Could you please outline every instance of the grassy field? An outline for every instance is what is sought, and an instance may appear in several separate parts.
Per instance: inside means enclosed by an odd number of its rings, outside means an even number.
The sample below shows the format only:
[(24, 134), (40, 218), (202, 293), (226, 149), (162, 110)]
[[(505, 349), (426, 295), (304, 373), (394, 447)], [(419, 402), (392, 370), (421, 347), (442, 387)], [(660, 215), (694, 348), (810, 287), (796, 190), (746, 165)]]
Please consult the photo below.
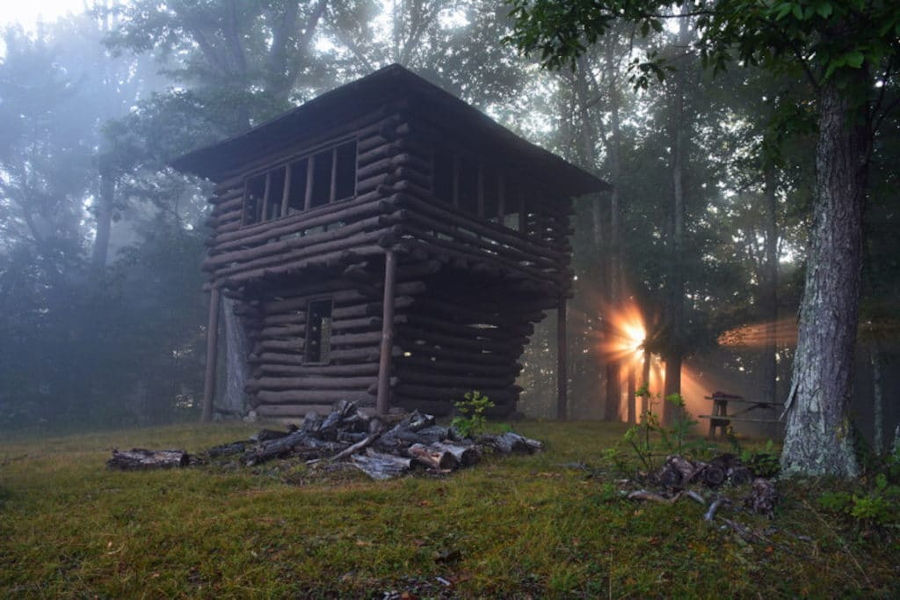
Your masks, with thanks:
[[(621, 498), (606, 450), (622, 437), (624, 426), (598, 423), (522, 422), (516, 431), (546, 441), (546, 451), (538, 455), (488, 459), (476, 468), (442, 477), (421, 474), (387, 482), (373, 482), (354, 470), (317, 471), (283, 460), (251, 469), (223, 466), (136, 473), (110, 472), (103, 465), (113, 447), (183, 448), (193, 452), (251, 434), (259, 425), (178, 426), (31, 439), (7, 438), (0, 443), (0, 597), (171, 598), (262, 598), (464, 597), (510, 598), (781, 597), (900, 597), (897, 533), (873, 532), (836, 520), (816, 507), (817, 482), (781, 484), (782, 500), (774, 520), (731, 513), (735, 519), (765, 534), (765, 541), (747, 542), (732, 531), (704, 523), (701, 506), (685, 499), (673, 505), (638, 503)], [(573, 468), (573, 461), (590, 465), (590, 470)]]

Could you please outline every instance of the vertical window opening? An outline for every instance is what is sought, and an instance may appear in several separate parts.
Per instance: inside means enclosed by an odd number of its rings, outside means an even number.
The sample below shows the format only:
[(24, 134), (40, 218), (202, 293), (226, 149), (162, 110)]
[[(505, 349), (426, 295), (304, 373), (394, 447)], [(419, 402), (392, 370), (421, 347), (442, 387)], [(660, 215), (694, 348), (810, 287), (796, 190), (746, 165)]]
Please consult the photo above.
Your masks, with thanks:
[(265, 197), (266, 179), (266, 175), (262, 174), (248, 179), (246, 183), (243, 220), (243, 224), (247, 225), (260, 222), (262, 206)]
[(332, 150), (318, 153), (313, 157), (313, 165), (312, 172), (313, 174), (310, 203), (309, 207), (313, 208), (324, 205), (329, 203), (330, 197), (332, 167), (333, 161)]
[(265, 204), (266, 210), (265, 220), (278, 219), (281, 215), (281, 210), (284, 191), (286, 169), (282, 167), (270, 172), (270, 182), (267, 196)]
[(305, 362), (327, 362), (331, 344), (332, 299), (311, 300), (308, 304), (305, 343)]
[(287, 211), (288, 215), (304, 211), (305, 201), (305, 195), (307, 179), (307, 165), (308, 159), (304, 159), (290, 164), (291, 174), (291, 182), (288, 196)]
[(334, 198), (337, 201), (349, 198), (355, 195), (356, 181), (356, 172), (357, 144), (355, 140), (337, 147), (336, 154), (337, 161), (336, 161)]

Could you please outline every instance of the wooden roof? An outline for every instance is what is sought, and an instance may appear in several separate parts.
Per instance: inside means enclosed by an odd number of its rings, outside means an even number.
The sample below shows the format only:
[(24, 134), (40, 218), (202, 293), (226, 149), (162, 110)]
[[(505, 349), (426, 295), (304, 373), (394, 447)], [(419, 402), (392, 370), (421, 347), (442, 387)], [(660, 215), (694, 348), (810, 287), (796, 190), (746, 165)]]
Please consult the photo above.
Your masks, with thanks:
[(172, 165), (178, 170), (195, 174), (217, 181), (240, 171), (247, 162), (295, 144), (304, 138), (316, 136), (341, 127), (349, 121), (392, 101), (405, 100), (420, 113), (434, 115), (433, 125), (478, 148), (480, 153), (502, 158), (502, 162), (525, 170), (535, 178), (552, 186), (566, 196), (576, 196), (610, 189), (609, 184), (544, 149), (521, 138), (473, 107), (399, 65), (395, 64), (376, 71), (365, 77), (325, 93), (278, 117), (224, 141), (195, 150), (175, 160)]

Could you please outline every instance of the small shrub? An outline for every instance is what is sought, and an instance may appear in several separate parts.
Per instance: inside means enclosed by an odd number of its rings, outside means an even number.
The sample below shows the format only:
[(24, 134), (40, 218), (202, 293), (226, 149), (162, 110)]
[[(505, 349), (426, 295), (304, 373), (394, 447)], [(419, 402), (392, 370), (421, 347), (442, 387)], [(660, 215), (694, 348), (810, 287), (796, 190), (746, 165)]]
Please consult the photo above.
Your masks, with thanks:
[(863, 488), (856, 491), (827, 491), (821, 494), (818, 500), (819, 506), (829, 512), (845, 515), (862, 527), (868, 528), (875, 527), (896, 527), (900, 521), (900, 486), (890, 483), (885, 473), (880, 473), (874, 479), (874, 485), (867, 489)]
[(484, 433), (487, 421), (483, 413), (489, 408), (496, 406), (487, 396), (483, 395), (476, 390), (464, 394), (465, 400), (456, 402), (455, 406), (459, 414), (452, 419), (450, 426), (457, 430), (462, 437), (475, 437)]

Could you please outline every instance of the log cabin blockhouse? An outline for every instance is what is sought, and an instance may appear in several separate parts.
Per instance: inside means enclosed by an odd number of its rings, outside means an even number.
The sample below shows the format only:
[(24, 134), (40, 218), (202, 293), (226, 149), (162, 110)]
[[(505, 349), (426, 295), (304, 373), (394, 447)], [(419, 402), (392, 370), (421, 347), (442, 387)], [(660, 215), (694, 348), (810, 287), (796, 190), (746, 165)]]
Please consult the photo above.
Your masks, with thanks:
[[(569, 236), (573, 197), (608, 190), (608, 184), (511, 133), (474, 108), (396, 64), (320, 96), (282, 116), (235, 137), (186, 155), (174, 162), (174, 167), (215, 181), (206, 261), (211, 293), (208, 353), (214, 358), (220, 294), (231, 296), (252, 346), (249, 359), (252, 375), (246, 387), (250, 405), (261, 417), (299, 418), (311, 410), (326, 411), (335, 400), (348, 399), (382, 413), (395, 406), (443, 415), (469, 390), (478, 389), (495, 403), (498, 416), (513, 411), (521, 390), (515, 384), (524, 347), (545, 310), (557, 309), (559, 321), (559, 408), (565, 415), (565, 303), (571, 292)], [(215, 359), (208, 362), (204, 416), (210, 417), (215, 381)]]

